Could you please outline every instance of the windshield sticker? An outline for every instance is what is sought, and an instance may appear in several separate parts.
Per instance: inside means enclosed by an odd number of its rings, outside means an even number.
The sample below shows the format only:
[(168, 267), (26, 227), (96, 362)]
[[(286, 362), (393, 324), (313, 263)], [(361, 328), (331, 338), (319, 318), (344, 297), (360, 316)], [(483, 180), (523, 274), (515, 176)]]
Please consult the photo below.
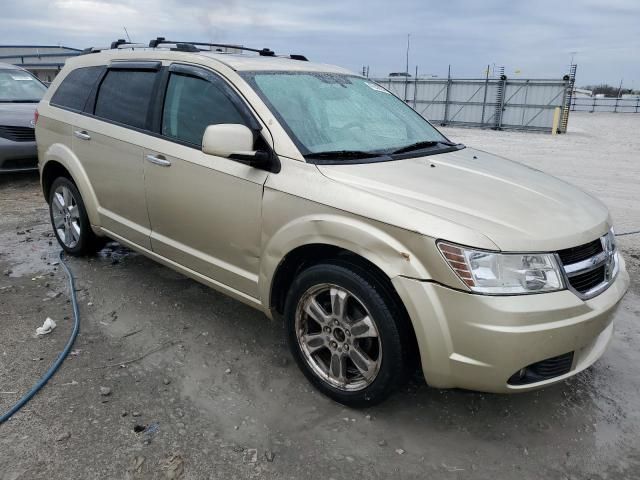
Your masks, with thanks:
[(22, 74), (23, 75), (17, 74), (12, 74), (11, 77), (13, 80), (22, 81), (30, 81), (34, 79), (31, 76)]
[(364, 82), (368, 87), (376, 91), (388, 94), (390, 94), (388, 91), (381, 87), (373, 83), (368, 82)]

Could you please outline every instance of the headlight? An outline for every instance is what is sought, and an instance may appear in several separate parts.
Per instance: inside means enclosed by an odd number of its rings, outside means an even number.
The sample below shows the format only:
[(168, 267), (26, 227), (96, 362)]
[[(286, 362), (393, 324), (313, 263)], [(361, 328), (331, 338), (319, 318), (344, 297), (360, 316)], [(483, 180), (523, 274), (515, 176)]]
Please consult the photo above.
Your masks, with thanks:
[(486, 294), (502, 295), (543, 293), (560, 290), (564, 288), (560, 269), (553, 254), (539, 254), (535, 253), (523, 254), (497, 253), (471, 249), (439, 241), (438, 246), (440, 251), (447, 262), (460, 279), (474, 292)]

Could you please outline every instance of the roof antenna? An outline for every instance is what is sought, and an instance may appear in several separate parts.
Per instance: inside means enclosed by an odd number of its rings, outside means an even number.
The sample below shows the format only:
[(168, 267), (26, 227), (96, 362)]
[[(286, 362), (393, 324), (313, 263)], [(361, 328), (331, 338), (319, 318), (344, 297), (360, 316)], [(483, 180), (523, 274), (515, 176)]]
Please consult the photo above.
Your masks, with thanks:
[(126, 26), (123, 26), (123, 28), (125, 32), (126, 36), (128, 40), (128, 42), (131, 42), (131, 39), (126, 28)]

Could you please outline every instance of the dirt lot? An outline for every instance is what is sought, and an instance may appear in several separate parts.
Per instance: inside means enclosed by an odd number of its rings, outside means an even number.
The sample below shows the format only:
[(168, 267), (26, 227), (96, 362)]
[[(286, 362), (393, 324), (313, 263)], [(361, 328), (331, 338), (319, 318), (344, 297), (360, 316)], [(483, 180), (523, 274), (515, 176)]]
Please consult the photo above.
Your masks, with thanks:
[[(294, 365), (285, 347), (281, 325), (268, 322), (260, 313), (114, 244), (92, 259), (70, 259), (69, 264), (77, 278), (82, 317), (81, 332), (70, 356), (50, 383), (20, 412), (0, 428), (0, 479), (186, 478), (191, 479), (300, 478), (588, 479), (640, 479), (640, 286), (640, 235), (618, 237), (634, 282), (616, 316), (616, 335), (609, 350), (593, 368), (562, 384), (533, 393), (509, 396), (432, 389), (416, 381), (381, 406), (362, 411), (346, 409), (315, 392)], [(4, 411), (47, 370), (69, 335), (72, 324), (64, 273), (56, 262), (59, 249), (51, 236), (48, 215), (35, 175), (0, 177), (0, 411)], [(556, 137), (522, 133), (445, 129), (450, 138), (519, 160), (573, 182), (601, 198), (610, 206), (619, 232), (640, 229), (640, 115), (573, 115), (570, 134)], [(38, 340), (33, 333), (48, 315), (58, 322), (56, 331)], [(102, 396), (101, 386), (111, 390)]]

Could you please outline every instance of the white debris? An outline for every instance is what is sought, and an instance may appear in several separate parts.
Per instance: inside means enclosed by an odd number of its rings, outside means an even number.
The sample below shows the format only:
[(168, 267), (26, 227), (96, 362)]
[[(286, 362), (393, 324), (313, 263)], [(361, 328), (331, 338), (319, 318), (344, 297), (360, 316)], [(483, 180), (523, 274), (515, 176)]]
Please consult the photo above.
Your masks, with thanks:
[(39, 335), (45, 335), (51, 332), (52, 331), (56, 328), (56, 324), (54, 320), (48, 317), (47, 317), (42, 326), (37, 328), (36, 330), (36, 334)]

